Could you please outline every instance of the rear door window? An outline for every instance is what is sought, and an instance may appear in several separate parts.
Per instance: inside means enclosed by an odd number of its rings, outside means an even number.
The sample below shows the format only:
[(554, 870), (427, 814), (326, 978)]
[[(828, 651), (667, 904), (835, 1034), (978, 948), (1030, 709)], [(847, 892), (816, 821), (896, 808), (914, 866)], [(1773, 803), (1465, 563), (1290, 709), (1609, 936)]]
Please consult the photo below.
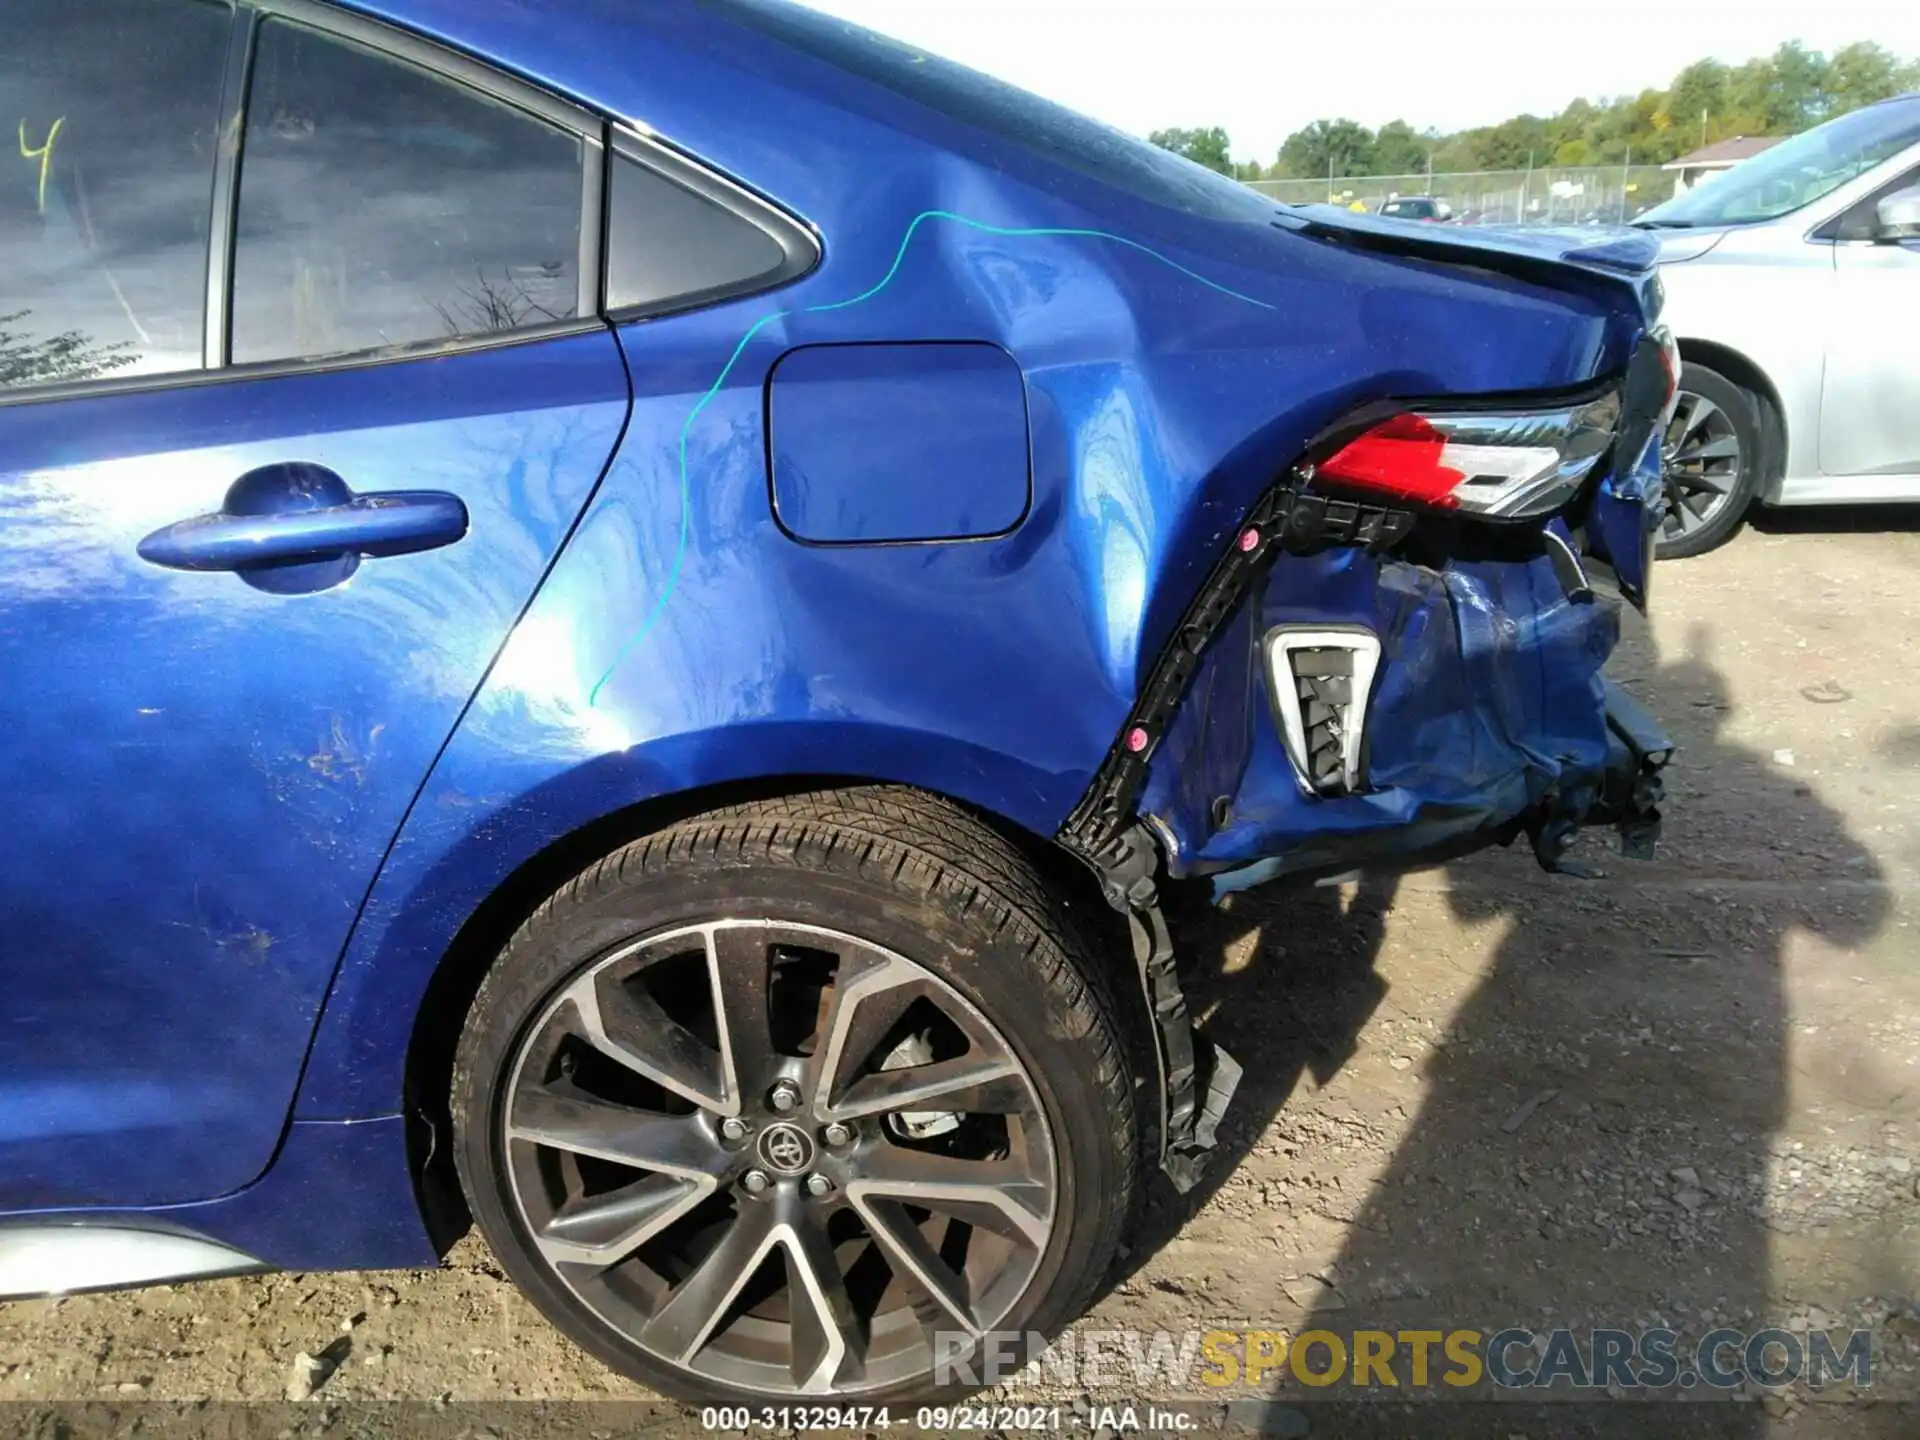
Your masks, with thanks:
[(256, 48), (239, 182), (232, 307), (232, 360), (239, 363), (308, 359), (451, 342), (574, 319), (579, 316), (584, 145), (579, 136), (473, 88), (352, 42), (276, 19), (262, 25)]
[(78, 381), (198, 369), (203, 359), (212, 183), (231, 9), (199, 0), (6, 0), (0, 59), (0, 297), (0, 392)]

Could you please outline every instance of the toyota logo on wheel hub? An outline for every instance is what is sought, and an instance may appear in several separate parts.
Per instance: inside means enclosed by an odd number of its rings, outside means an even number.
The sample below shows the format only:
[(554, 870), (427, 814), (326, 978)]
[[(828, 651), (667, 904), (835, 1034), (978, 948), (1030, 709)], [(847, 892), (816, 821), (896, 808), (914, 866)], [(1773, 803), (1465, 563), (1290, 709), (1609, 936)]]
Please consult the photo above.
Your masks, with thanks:
[(809, 1137), (797, 1126), (782, 1122), (768, 1127), (760, 1137), (758, 1149), (768, 1168), (782, 1175), (794, 1175), (804, 1172), (812, 1163), (814, 1148)]

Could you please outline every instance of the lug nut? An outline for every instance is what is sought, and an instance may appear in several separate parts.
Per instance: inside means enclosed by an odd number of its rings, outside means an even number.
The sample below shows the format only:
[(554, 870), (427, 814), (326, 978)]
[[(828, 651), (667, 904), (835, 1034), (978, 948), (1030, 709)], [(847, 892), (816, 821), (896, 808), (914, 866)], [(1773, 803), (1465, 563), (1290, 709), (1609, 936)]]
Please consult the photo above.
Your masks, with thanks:
[(737, 1117), (727, 1117), (721, 1122), (720, 1131), (723, 1137), (730, 1141), (737, 1141), (745, 1137), (748, 1128), (745, 1122)]
[(805, 1188), (809, 1194), (816, 1197), (824, 1196), (832, 1192), (834, 1187), (832, 1182), (827, 1176), (817, 1173), (806, 1177)]
[(768, 1105), (776, 1112), (785, 1114), (792, 1111), (798, 1107), (801, 1098), (799, 1088), (791, 1081), (783, 1080), (776, 1083), (769, 1092)]
[(824, 1127), (823, 1138), (828, 1147), (839, 1148), (848, 1145), (853, 1139), (852, 1130), (845, 1123), (833, 1122)]
[(741, 1181), (743, 1188), (750, 1194), (762, 1194), (768, 1189), (771, 1182), (768, 1176), (763, 1172), (757, 1169), (746, 1172)]

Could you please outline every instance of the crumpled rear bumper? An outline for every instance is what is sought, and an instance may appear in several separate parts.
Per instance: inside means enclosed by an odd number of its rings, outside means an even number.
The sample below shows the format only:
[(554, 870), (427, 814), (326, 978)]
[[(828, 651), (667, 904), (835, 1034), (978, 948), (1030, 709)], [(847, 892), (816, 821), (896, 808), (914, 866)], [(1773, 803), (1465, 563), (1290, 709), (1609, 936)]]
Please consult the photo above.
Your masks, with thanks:
[[(1602, 673), (1619, 639), (1620, 603), (1604, 595), (1570, 596), (1551, 559), (1456, 561), (1439, 570), (1352, 547), (1280, 557), (1257, 593), (1248, 596), (1210, 649), (1154, 757), (1139, 809), (1161, 837), (1170, 874), (1213, 877), (1218, 890), (1360, 868), (1406, 868), (1528, 834), (1543, 865), (1566, 869), (1565, 850), (1583, 825), (1620, 825), (1627, 854), (1649, 854), (1658, 827), (1659, 771), (1672, 747), (1654, 720)], [(1284, 744), (1264, 638), (1292, 626), (1349, 628), (1378, 638), (1380, 661), (1366, 705), (1358, 784), (1348, 794), (1313, 793)]]
[[(1504, 523), (1424, 501), (1408, 505), (1351, 475), (1324, 482), (1310, 453), (1244, 517), (1158, 656), (1114, 748), (1061, 832), (1061, 842), (1101, 871), (1117, 862), (1125, 830), (1138, 821), (1152, 830), (1171, 878), (1214, 877), (1221, 888), (1351, 869), (1405, 867), (1527, 833), (1547, 868), (1571, 870), (1565, 852), (1582, 825), (1621, 824), (1627, 853), (1645, 856), (1657, 831), (1658, 773), (1672, 747), (1656, 725), (1602, 674), (1619, 639), (1622, 605), (1645, 608), (1652, 578), (1652, 538), (1663, 503), (1660, 438), (1671, 405), (1676, 354), (1665, 330), (1645, 335), (1619, 383), (1620, 406), (1610, 458), (1552, 517)], [(1552, 406), (1535, 414), (1551, 434), (1564, 417)]]

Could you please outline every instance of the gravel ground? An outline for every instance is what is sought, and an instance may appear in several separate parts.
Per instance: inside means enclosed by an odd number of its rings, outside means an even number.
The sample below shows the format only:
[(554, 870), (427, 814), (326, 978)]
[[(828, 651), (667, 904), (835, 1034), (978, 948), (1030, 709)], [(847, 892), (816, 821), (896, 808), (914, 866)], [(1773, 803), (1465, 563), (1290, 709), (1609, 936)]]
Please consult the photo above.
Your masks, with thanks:
[[(1920, 975), (1913, 927), (1920, 898), (1920, 679), (1908, 638), (1920, 632), (1920, 538), (1898, 516), (1776, 524), (1706, 558), (1661, 568), (1655, 624), (1635, 633), (1616, 668), (1680, 741), (1660, 862), (1637, 866), (1582, 843), (1607, 875), (1591, 882), (1543, 875), (1522, 851), (1488, 853), (1434, 872), (1310, 893), (1249, 897), (1182, 923), (1180, 940), (1201, 963), (1195, 1004), (1248, 1073), (1207, 1187), (1184, 1203), (1159, 1195), (1086, 1329), (1324, 1324), (1331, 1329), (1668, 1325), (1691, 1337), (1717, 1326), (1875, 1329), (1874, 1408), (1839, 1390), (1712, 1409), (1741, 1417), (1736, 1433), (1920, 1433), (1920, 1414), (1884, 1402), (1920, 1396)], [(317, 1402), (643, 1399), (556, 1336), (470, 1237), (433, 1273), (282, 1276), (0, 1306), (0, 1401), (107, 1400), (129, 1415), (147, 1400), (281, 1400), (303, 1351), (334, 1363)], [(0, 1406), (0, 1425), (56, 1434), (44, 1412)]]

